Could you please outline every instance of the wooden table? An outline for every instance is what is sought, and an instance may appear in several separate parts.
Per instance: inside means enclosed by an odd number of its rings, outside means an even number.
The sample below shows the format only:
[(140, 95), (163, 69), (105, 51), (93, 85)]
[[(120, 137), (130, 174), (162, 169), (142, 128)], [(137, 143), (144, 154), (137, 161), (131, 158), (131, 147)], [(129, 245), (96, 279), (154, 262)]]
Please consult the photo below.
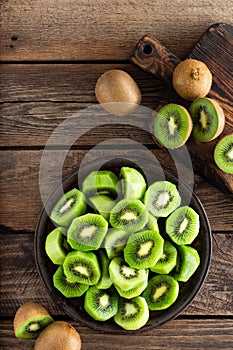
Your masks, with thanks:
[[(0, 34), (1, 44), (1, 151), (1, 242), (0, 246), (1, 272), (0, 306), (1, 312), (1, 349), (33, 349), (34, 341), (20, 341), (15, 338), (12, 325), (14, 314), (19, 306), (29, 300), (37, 301), (47, 308), (54, 318), (71, 322), (81, 334), (83, 350), (102, 349), (108, 350), (125, 349), (233, 349), (233, 285), (232, 281), (233, 263), (233, 211), (232, 198), (222, 193), (196, 174), (194, 189), (205, 207), (213, 232), (213, 254), (209, 274), (202, 288), (190, 306), (178, 318), (159, 327), (141, 334), (116, 336), (110, 334), (104, 335), (75, 323), (65, 315), (50, 298), (36, 270), (33, 243), (36, 221), (42, 206), (39, 190), (39, 164), (44, 147), (49, 137), (58, 125), (75, 112), (97, 103), (94, 92), (95, 84), (101, 73), (113, 68), (123, 69), (132, 75), (142, 91), (142, 104), (153, 109), (157, 104), (161, 94), (161, 83), (129, 63), (129, 57), (138, 39), (145, 34), (152, 34), (158, 38), (178, 56), (185, 57), (204, 31), (215, 22), (232, 22), (232, 2), (228, 0), (202, 1), (185, 0), (161, 1), (118, 0), (114, 1), (74, 0), (65, 1), (59, 0), (2, 0), (0, 13), (2, 25)], [(174, 170), (174, 165), (166, 152), (158, 150), (148, 132), (119, 124), (114, 127), (107, 125), (89, 132), (78, 140), (68, 153), (64, 166), (64, 177), (76, 169), (87, 152), (95, 145), (109, 138), (128, 137), (146, 146), (157, 156), (161, 163)], [(51, 161), (55, 162), (61, 150), (57, 148)]]

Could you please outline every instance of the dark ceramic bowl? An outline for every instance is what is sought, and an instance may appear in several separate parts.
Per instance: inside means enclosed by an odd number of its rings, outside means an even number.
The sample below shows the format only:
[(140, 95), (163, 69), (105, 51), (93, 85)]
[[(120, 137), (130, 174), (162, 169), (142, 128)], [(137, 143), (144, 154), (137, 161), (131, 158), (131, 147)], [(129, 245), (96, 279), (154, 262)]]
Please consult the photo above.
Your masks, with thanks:
[[(138, 158), (134, 163), (118, 158), (105, 162), (101, 169), (111, 170), (117, 174), (122, 166), (132, 166), (140, 170), (146, 177), (148, 184), (165, 178), (178, 186), (179, 184), (179, 190), (182, 200), (182, 205), (186, 204), (191, 206), (200, 216), (200, 231), (198, 236), (191, 245), (199, 252), (201, 262), (195, 274), (185, 283), (180, 283), (180, 290), (179, 295), (175, 303), (165, 310), (150, 312), (150, 317), (146, 325), (137, 331), (127, 331), (119, 327), (112, 319), (104, 322), (94, 321), (85, 311), (83, 307), (83, 297), (67, 299), (53, 286), (53, 275), (58, 266), (52, 264), (45, 251), (45, 240), (47, 235), (54, 227), (49, 218), (44, 208), (39, 217), (35, 235), (35, 256), (37, 268), (42, 279), (49, 293), (56, 304), (64, 310), (64, 313), (81, 324), (104, 333), (127, 334), (143, 331), (162, 324), (178, 316), (192, 301), (201, 287), (208, 272), (211, 256), (211, 229), (204, 209), (200, 201), (197, 197), (184, 183), (180, 182), (172, 172), (165, 168), (161, 174), (161, 167), (155, 164), (147, 169), (139, 168), (138, 164), (141, 164)], [(63, 193), (74, 187), (77, 187), (78, 179), (82, 179), (93, 170), (99, 170), (102, 160), (87, 163), (81, 170), (74, 173), (65, 180), (62, 185), (53, 192), (49, 198), (46, 207), (50, 210)]]

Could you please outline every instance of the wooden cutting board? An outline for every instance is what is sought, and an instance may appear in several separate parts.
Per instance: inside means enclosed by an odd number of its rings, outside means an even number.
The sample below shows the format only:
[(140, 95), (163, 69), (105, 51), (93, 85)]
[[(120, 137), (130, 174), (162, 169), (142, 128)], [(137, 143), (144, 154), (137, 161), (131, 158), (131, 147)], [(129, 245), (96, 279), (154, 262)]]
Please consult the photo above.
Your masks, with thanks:
[[(197, 142), (192, 136), (186, 144), (191, 156), (194, 170), (224, 192), (233, 195), (233, 175), (227, 174), (221, 171), (216, 165), (214, 161), (213, 154), (216, 143), (225, 135), (233, 132), (233, 26), (229, 24), (215, 24), (206, 31), (195, 46), (189, 57), (205, 62), (209, 68), (213, 76), (213, 82), (211, 90), (208, 96), (218, 101), (222, 107), (224, 111), (226, 119), (224, 131), (217, 139), (206, 143)], [(164, 94), (158, 108), (167, 103), (178, 103), (188, 108), (191, 103), (180, 98), (174, 90), (171, 83), (172, 73), (175, 67), (181, 60), (172, 53), (161, 43), (152, 36), (145, 35), (137, 44), (131, 58), (132, 62), (144, 70), (151, 73), (160, 79), (164, 80), (167, 85), (167, 89)], [(182, 158), (182, 147), (174, 151)]]

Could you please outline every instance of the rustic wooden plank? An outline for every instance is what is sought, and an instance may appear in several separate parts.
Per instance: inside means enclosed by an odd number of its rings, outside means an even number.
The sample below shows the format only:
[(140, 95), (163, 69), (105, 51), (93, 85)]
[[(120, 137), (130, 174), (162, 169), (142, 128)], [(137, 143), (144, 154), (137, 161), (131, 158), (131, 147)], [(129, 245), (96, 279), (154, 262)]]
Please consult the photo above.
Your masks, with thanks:
[[(160, 1), (143, 0), (143, 4), (138, 0), (128, 1), (124, 0), (111, 2), (104, 0), (99, 1), (91, 0), (87, 2), (83, 0), (78, 1), (69, 1), (69, 6), (64, 6), (63, 0), (37, 0), (32, 3), (27, 0), (18, 1), (14, 0), (2, 0), (1, 5), (1, 18), (2, 26), (0, 38), (2, 47), (0, 59), (5, 60), (80, 60), (113, 59), (127, 59), (131, 53), (136, 41), (146, 33), (154, 34), (169, 47), (177, 55), (183, 56), (188, 54), (191, 48), (208, 26), (214, 22), (232, 22), (232, 6), (230, 0), (203, 1), (199, 0), (195, 3), (191, 0), (174, 0), (171, 7), (170, 1), (163, 1), (162, 7)], [(180, 20), (177, 22), (178, 16)]]
[[(1, 192), (3, 200), (1, 204), (1, 210), (0, 215), (2, 224), (14, 230), (34, 230), (38, 216), (42, 206), (39, 189), (39, 166), (41, 159), (42, 151), (38, 150), (11, 150), (7, 151), (1, 151), (1, 163), (2, 171), (0, 183)], [(198, 176), (195, 176), (195, 185), (194, 189), (205, 207), (212, 228), (219, 231), (232, 230), (233, 226), (233, 213), (232, 198), (225, 195)], [(64, 166), (64, 177), (77, 169), (82, 160), (89, 156), (89, 160), (101, 157), (112, 156), (116, 157), (122, 155), (125, 157), (135, 154), (135, 149), (124, 151), (118, 148), (111, 150), (107, 148), (92, 153), (87, 150), (72, 150), (67, 153)], [(44, 187), (45, 194), (49, 194), (59, 180), (58, 174), (54, 169), (63, 151), (55, 150), (49, 154), (49, 167)], [(166, 166), (175, 172), (175, 168), (173, 160), (165, 151), (159, 150), (153, 150), (152, 154), (154, 154), (162, 165)], [(187, 170), (184, 166), (182, 172), (184, 179), (187, 178)], [(144, 154), (148, 155), (146, 150)]]
[[(80, 334), (82, 342), (82, 350), (96, 350), (97, 345), (103, 350), (121, 350), (124, 343), (124, 349), (129, 350), (133, 349), (140, 350), (146, 347), (147, 350), (177, 349), (207, 350), (205, 349), (231, 350), (233, 345), (233, 336), (232, 334), (233, 320), (229, 319), (222, 320), (217, 318), (215, 319), (207, 319), (201, 320), (177, 319), (152, 330), (134, 335), (124, 335), (102, 334), (82, 326), (75, 322), (69, 321), (76, 329)], [(34, 340), (26, 341), (20, 341), (13, 335), (12, 320), (3, 320), (1, 323), (1, 337), (0, 342), (2, 350), (32, 350), (35, 342)]]

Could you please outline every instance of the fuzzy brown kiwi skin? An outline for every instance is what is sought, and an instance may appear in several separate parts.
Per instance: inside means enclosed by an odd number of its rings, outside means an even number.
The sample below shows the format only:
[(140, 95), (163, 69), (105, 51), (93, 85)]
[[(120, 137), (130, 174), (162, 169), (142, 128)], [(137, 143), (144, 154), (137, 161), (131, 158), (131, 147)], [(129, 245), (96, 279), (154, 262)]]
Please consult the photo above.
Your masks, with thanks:
[(211, 101), (215, 108), (217, 112), (218, 116), (218, 128), (215, 135), (208, 141), (210, 141), (214, 140), (216, 138), (222, 133), (225, 125), (225, 116), (224, 112), (222, 108), (218, 103), (218, 102), (213, 99), (207, 98), (210, 102)]
[(53, 320), (52, 318), (46, 309), (39, 304), (34, 302), (27, 302), (20, 306), (15, 315), (13, 323), (15, 334), (17, 329), (22, 323), (23, 323), (32, 318), (40, 316), (46, 316), (51, 318), (51, 320)]
[(210, 71), (204, 62), (189, 58), (179, 63), (175, 68), (173, 72), (172, 80), (173, 86), (177, 93), (183, 98), (187, 100), (192, 101), (198, 98), (205, 97), (209, 92), (211, 88), (212, 84), (212, 75)]
[(79, 333), (75, 329), (75, 328), (68, 323), (63, 321), (55, 321), (44, 329), (36, 340), (34, 350), (81, 350), (81, 339)]

